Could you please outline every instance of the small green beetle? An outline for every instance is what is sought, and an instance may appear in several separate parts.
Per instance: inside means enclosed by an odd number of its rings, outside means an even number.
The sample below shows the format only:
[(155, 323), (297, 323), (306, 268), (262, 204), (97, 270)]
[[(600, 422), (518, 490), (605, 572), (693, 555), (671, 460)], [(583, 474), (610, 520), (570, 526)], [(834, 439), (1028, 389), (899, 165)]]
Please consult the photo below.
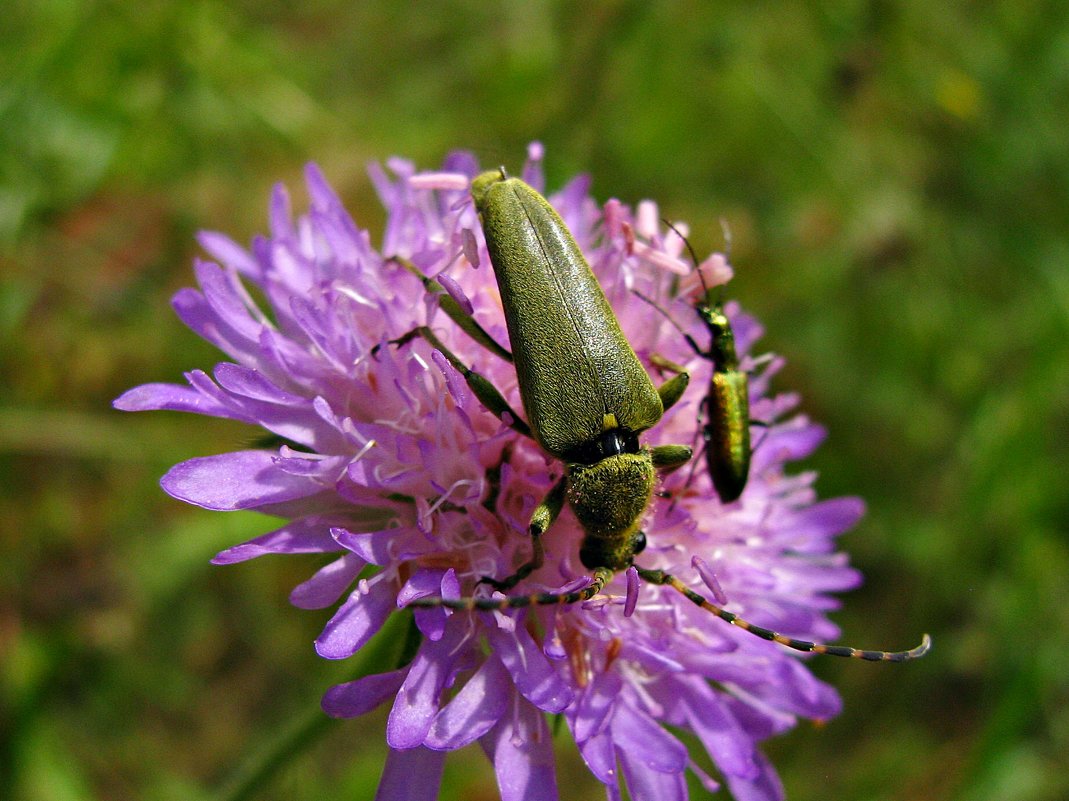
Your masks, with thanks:
[[(709, 333), (709, 346), (703, 349), (691, 334), (687, 332), (662, 308), (641, 293), (636, 294), (659, 311), (679, 330), (694, 354), (713, 363), (708, 390), (701, 403), (702, 453), (716, 492), (723, 503), (733, 502), (741, 496), (749, 476), (751, 449), (750, 426), (761, 424), (750, 420), (748, 373), (739, 369), (732, 326), (724, 311), (722, 298), (714, 298), (714, 289), (707, 285), (691, 243), (674, 225), (665, 220), (665, 224), (683, 240), (702, 286), (702, 296), (693, 308)], [(678, 372), (681, 368), (666, 360), (655, 357), (654, 362), (665, 368)]]
[[(530, 559), (506, 579), (482, 579), (497, 590), (509, 590), (544, 564), (542, 538), (567, 501), (584, 531), (579, 560), (593, 573), (590, 585), (572, 592), (455, 599), (428, 597), (413, 600), (408, 606), (492, 610), (533, 605), (570, 604), (598, 595), (614, 573), (629, 568), (646, 544), (640, 521), (654, 495), (657, 471), (678, 468), (692, 457), (692, 448), (683, 445), (645, 446), (638, 441), (682, 395), (690, 378), (684, 370), (656, 388), (624, 335), (601, 288), (571, 234), (545, 198), (521, 180), (507, 177), (503, 169), (482, 174), (472, 181), (471, 194), (480, 217), (499, 288), (513, 353), (504, 350), (456, 304), (442, 304), (441, 309), (473, 338), (514, 363), (527, 424), (509, 407), (502, 394), (482, 376), (467, 366), (424, 326), (392, 342), (399, 346), (420, 335), (457, 367), (482, 405), (566, 465), (565, 473), (533, 511), (528, 530), (534, 550)], [(903, 652), (866, 651), (796, 640), (751, 624), (702, 598), (671, 574), (635, 566), (640, 577), (653, 584), (671, 586), (698, 605), (734, 625), (797, 650), (875, 660), (901, 661), (920, 657), (930, 647), (927, 635), (919, 647)], [(421, 276), (428, 291), (442, 292), (441, 284)]]
[(704, 420), (702, 428), (705, 460), (719, 498), (726, 504), (739, 498), (748, 480), (751, 453), (748, 374), (740, 370), (736, 354), (732, 327), (720, 303), (710, 305), (707, 291), (706, 298), (695, 308), (709, 331), (711, 342), (708, 351), (698, 353), (715, 364), (708, 391), (702, 402)]

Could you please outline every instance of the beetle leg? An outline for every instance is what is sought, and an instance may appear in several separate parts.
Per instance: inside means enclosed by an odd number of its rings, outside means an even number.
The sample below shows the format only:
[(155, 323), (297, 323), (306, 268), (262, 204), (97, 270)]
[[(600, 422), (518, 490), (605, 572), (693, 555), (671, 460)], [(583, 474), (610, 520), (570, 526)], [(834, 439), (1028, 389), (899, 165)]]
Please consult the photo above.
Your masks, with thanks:
[(683, 394), (689, 383), (690, 378), (689, 373), (683, 371), (674, 376), (660, 385), (657, 390), (661, 400), (663, 409), (667, 410), (677, 402)]
[[(474, 340), (495, 355), (509, 363), (513, 362), (512, 354), (495, 340), (471, 315), (466, 312), (438, 281), (425, 275), (411, 262), (399, 256), (393, 256), (387, 260), (399, 265), (419, 279), (427, 293), (437, 296), (439, 308)], [(413, 330), (400, 339), (406, 341), (419, 334)], [(396, 345), (404, 342), (395, 341)]]
[(648, 359), (651, 365), (665, 372), (670, 372), (675, 374), (679, 374), (687, 372), (686, 368), (679, 364), (670, 360), (656, 352), (649, 354)]
[(484, 576), (479, 582), (488, 584), (497, 590), (506, 590), (511, 588), (544, 564), (544, 550), (541, 537), (552, 524), (559, 514), (564, 504), (567, 482), (566, 476), (558, 480), (533, 512), (528, 529), (532, 544), (532, 558), (518, 568), (514, 574), (502, 580)]
[(525, 436), (531, 437), (530, 427), (511, 407), (497, 388), (487, 379), (461, 361), (450, 349), (445, 346), (429, 327), (421, 326), (409, 332), (396, 340), (392, 340), (390, 344), (403, 345), (420, 336), (442, 354), (464, 377), (469, 387), (485, 408), (501, 420), (506, 413), (512, 419), (507, 423), (512, 429)]
[(654, 467), (660, 470), (672, 470), (681, 466), (691, 459), (694, 450), (689, 446), (683, 445), (664, 445), (651, 448), (651, 455)]

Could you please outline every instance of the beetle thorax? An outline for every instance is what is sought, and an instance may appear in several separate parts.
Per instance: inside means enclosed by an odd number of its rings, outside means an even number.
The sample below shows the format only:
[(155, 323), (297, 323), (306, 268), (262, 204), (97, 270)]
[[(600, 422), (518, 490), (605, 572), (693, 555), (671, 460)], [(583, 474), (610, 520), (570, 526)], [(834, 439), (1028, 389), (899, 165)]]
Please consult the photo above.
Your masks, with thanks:
[(629, 542), (631, 533), (638, 528), (642, 516), (651, 500), (655, 484), (655, 472), (649, 450), (643, 449), (636, 453), (623, 453), (607, 457), (590, 465), (570, 464), (567, 496), (569, 503), (587, 536), (602, 539), (625, 539)]

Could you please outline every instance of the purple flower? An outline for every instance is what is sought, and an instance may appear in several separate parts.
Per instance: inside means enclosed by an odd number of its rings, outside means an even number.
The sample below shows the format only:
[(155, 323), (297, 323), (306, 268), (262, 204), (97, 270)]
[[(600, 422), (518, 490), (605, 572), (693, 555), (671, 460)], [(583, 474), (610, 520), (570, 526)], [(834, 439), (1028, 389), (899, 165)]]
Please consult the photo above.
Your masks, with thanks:
[[(391, 614), (410, 615), (421, 636), (415, 654), (403, 666), (331, 688), (322, 701), (328, 715), (351, 718), (390, 702), (386, 736), (390, 751), (379, 789), (379, 799), (435, 799), (445, 752), (477, 741), (494, 763), (503, 800), (558, 798), (547, 713), (562, 714), (586, 763), (613, 799), (621, 798), (621, 777), (635, 801), (686, 799), (685, 770), (717, 788), (667, 726), (692, 732), (738, 800), (783, 798), (782, 787), (758, 743), (793, 726), (798, 718), (827, 719), (841, 708), (836, 691), (814, 678), (796, 653), (754, 636), (697, 607), (671, 587), (638, 583), (633, 569), (616, 576), (600, 595), (584, 603), (487, 612), (397, 608), (421, 597), (470, 597), (480, 576), (506, 577), (529, 558), (528, 517), (564, 469), (482, 407), (454, 368), (422, 339), (391, 344), (419, 325), (430, 324), (446, 346), (492, 381), (516, 410), (521, 408), (513, 366), (479, 346), (437, 307), (443, 296), (429, 293), (400, 258), (437, 282), (499, 342), (508, 343), (499, 296), (467, 185), (479, 168), (470, 154), (454, 154), (438, 173), (422, 173), (400, 158), (370, 172), (389, 216), (381, 247), (350, 218), (316, 166), (306, 169), (312, 208), (294, 221), (286, 189), (277, 186), (270, 205), (270, 236), (256, 238), (247, 251), (222, 234), (202, 233), (200, 243), (213, 260), (194, 265), (200, 289), (180, 290), (173, 303), (183, 322), (228, 355), (211, 373), (191, 371), (186, 385), (148, 384), (126, 392), (114, 405), (123, 410), (170, 409), (231, 418), (261, 426), (287, 444), (191, 459), (170, 469), (161, 484), (174, 497), (212, 510), (255, 509), (289, 520), (285, 526), (219, 553), (216, 564), (232, 563), (271, 553), (331, 555), (292, 595), (293, 604), (311, 610), (340, 604), (314, 645), (324, 658), (348, 658), (368, 642)], [(701, 462), (665, 476), (643, 524), (650, 544), (637, 560), (643, 568), (664, 570), (745, 618), (794, 637), (826, 641), (839, 633), (824, 615), (838, 605), (830, 594), (856, 587), (860, 579), (834, 540), (861, 517), (864, 504), (854, 497), (817, 502), (811, 473), (787, 474), (785, 464), (809, 456), (824, 437), (823, 430), (795, 411), (797, 395), (768, 393), (783, 360), (748, 356), (762, 330), (754, 319), (728, 303), (743, 369), (750, 370), (751, 418), (771, 423), (756, 430), (750, 480), (740, 500), (722, 505)], [(687, 367), (693, 378), (687, 393), (644, 438), (649, 444), (699, 443), (698, 411), (713, 365), (693, 352), (675, 324), (708, 341), (688, 293), (694, 282), (678, 234), (663, 230), (655, 204), (596, 203), (579, 177), (550, 198), (584, 250), (635, 350), (659, 383), (653, 353)], [(515, 589), (524, 594), (582, 587), (590, 573), (579, 563), (580, 528), (567, 508), (545, 535), (546, 564)], [(522, 177), (541, 191), (540, 149), (533, 145)], [(726, 261), (714, 256), (707, 272), (715, 283), (731, 278)], [(663, 306), (662, 314), (636, 295), (635, 289)]]

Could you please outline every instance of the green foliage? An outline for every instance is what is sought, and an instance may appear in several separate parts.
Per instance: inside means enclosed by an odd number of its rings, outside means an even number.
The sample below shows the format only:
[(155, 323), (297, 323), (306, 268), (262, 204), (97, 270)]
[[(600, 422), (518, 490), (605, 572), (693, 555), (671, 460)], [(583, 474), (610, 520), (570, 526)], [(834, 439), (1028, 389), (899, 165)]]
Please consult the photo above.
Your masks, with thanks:
[[(265, 529), (260, 517), (197, 512), (165, 497), (154, 480), (175, 460), (232, 449), (256, 435), (236, 426), (160, 414), (120, 418), (108, 405), (124, 388), (214, 363), (219, 356), (174, 320), (168, 296), (189, 282), (196, 228), (219, 227), (243, 240), (263, 228), (268, 187), (279, 178), (295, 186), (302, 161), (316, 158), (359, 220), (375, 230), (382, 216), (363, 172), (366, 161), (400, 153), (430, 167), (454, 146), (475, 147), (485, 164), (516, 163), (529, 139), (546, 143), (551, 187), (576, 170), (591, 170), (597, 196), (657, 197), (667, 217), (689, 220), (699, 253), (721, 246), (719, 216), (733, 231), (734, 295), (768, 324), (767, 346), (790, 359), (778, 386), (803, 391), (806, 410), (831, 430), (816, 460), (823, 495), (858, 493), (870, 502), (869, 518), (843, 542), (868, 580), (838, 615), (846, 641), (904, 642), (929, 629), (936, 645), (925, 661), (892, 669), (826, 660), (813, 668), (842, 689), (847, 710), (821, 730), (801, 730), (769, 745), (793, 799), (839, 798), (1052, 801), (1069, 796), (1069, 583), (1069, 245), (1069, 149), (1065, 149), (1069, 6), (1052, 2), (941, 3), (844, 0), (823, 4), (633, 3), (326, 3), (118, 2), (14, 0), (0, 28), (0, 507), (4, 561), (0, 579), (0, 797), (13, 799), (210, 798), (245, 760), (354, 668), (317, 659), (309, 645), (325, 616), (288, 609), (285, 594), (313, 567), (292, 559), (213, 569), (206, 562), (217, 549)], [(258, 798), (369, 798), (382, 759), (378, 719), (338, 725), (283, 769)], [(449, 761), (446, 797), (487, 799), (487, 769), (476, 752)], [(589, 798), (598, 790), (573, 757), (560, 768), (563, 798)]]

